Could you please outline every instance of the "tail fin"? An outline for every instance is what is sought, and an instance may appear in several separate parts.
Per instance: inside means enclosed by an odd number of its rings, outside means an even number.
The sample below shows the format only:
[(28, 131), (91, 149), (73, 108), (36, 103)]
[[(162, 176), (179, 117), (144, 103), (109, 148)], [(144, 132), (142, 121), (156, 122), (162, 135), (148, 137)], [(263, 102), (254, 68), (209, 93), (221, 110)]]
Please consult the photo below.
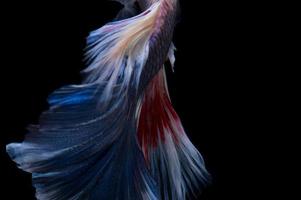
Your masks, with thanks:
[(172, 106), (169, 97), (164, 70), (163, 68), (151, 82), (145, 92), (140, 114), (138, 133), (138, 138), (144, 154), (153, 176), (159, 185), (161, 198), (165, 200), (172, 199), (178, 200), (183, 200), (189, 191), (193, 193), (193, 189), (204, 187), (211, 178), (205, 168), (202, 156), (189, 140), (184, 131), (179, 118)]
[(138, 100), (128, 95), (130, 89), (134, 90), (140, 78), (139, 74), (148, 56), (148, 40), (158, 7), (158, 2), (143, 13), (132, 18), (108, 24), (92, 33), (88, 38), (89, 49), (87, 53), (89, 65), (84, 72), (86, 76), (84, 83), (79, 85), (66, 86), (54, 92), (49, 98), (50, 109), (41, 115), (39, 125), (31, 126), (28, 134), (22, 143), (7, 144), (7, 151), (10, 156), (22, 170), (32, 173), (33, 184), (36, 189), (36, 197), (40, 200), (51, 200), (82, 199), (97, 200), (101, 199), (136, 200), (159, 200), (157, 186), (145, 164), (144, 158), (136, 138), (136, 111)]
[(104, 85), (95, 84), (84, 87), (72, 86), (66, 86), (53, 93), (49, 98), (50, 110), (42, 114), (39, 126), (31, 126), (24, 142), (20, 143), (14, 143), (7, 145), (7, 152), (22, 170), (32, 173), (33, 184), (36, 189), (36, 197), (40, 200), (90, 199), (88, 200), (111, 199), (138, 200), (142, 199), (151, 200), (158, 199), (156, 186), (154, 181), (146, 168), (143, 156), (136, 141), (136, 130), (135, 126), (136, 120), (127, 116), (134, 116), (128, 113), (129, 101), (123, 96), (118, 95), (113, 97), (109, 106), (99, 106), (99, 98), (103, 94)]

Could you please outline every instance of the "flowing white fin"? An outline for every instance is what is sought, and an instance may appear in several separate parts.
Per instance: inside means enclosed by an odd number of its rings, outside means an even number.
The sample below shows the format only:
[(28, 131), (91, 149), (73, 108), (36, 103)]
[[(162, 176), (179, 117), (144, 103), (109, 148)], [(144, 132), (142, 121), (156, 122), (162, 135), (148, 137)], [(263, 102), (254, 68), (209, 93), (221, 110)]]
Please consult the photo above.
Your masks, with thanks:
[(168, 54), (168, 58), (171, 65), (172, 71), (174, 72), (175, 57), (175, 54), (176, 48), (174, 44), (175, 43), (171, 43)]
[[(143, 67), (148, 57), (149, 49), (149, 39), (153, 30), (160, 4), (160, 2), (155, 3), (148, 9), (141, 14), (131, 18), (107, 24), (99, 29), (92, 32), (87, 39), (88, 49), (86, 53), (87, 59), (89, 66), (84, 71), (86, 75), (85, 83), (90, 83), (106, 81), (108, 82), (105, 92), (105, 96), (109, 97), (112, 89), (116, 84), (121, 85), (122, 90), (126, 89), (130, 84), (130, 79), (132, 84), (138, 86), (140, 75)], [(134, 69), (135, 69), (135, 77), (132, 77)]]

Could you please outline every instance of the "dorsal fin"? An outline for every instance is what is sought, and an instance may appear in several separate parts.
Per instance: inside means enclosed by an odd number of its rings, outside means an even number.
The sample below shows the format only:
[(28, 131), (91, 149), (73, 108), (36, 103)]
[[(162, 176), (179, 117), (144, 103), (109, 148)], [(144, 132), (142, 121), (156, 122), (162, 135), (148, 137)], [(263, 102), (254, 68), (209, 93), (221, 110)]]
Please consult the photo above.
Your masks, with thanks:
[(124, 7), (124, 8), (120, 10), (115, 19), (116, 20), (120, 20), (132, 17), (138, 15), (141, 11), (141, 10), (138, 5), (136, 0), (113, 0), (121, 3)]

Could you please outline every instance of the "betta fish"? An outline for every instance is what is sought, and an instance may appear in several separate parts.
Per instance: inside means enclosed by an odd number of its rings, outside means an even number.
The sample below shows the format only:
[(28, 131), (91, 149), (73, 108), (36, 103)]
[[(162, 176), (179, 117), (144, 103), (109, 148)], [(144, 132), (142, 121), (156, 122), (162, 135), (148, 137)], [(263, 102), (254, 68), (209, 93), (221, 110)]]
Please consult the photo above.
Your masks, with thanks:
[(49, 109), (41, 114), (38, 125), (30, 125), (27, 133), (23, 142), (8, 144), (6, 148), (9, 155), (19, 168), (32, 174), (32, 183), (36, 190), (36, 198), (40, 200), (185, 200), (189, 195), (201, 190), (210, 181), (210, 176), (205, 167), (202, 156), (190, 141), (185, 132), (178, 116), (172, 105), (168, 91), (164, 66), (168, 59), (173, 67), (175, 60), (174, 52), (175, 48), (172, 41), (179, 5), (178, 0), (116, 0), (124, 5), (115, 20), (90, 33), (87, 39), (86, 57), (87, 67), (83, 71), (83, 79), (81, 84), (64, 86), (51, 94), (48, 99)]

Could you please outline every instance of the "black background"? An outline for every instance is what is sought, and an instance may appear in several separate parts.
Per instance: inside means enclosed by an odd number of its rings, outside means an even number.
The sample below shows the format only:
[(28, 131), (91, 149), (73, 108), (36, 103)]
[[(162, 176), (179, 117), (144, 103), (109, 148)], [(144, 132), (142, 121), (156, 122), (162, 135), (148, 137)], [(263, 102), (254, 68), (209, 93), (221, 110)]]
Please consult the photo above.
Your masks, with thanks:
[[(270, 151), (261, 151), (267, 143), (269, 124), (270, 107), (272, 103), (266, 97), (272, 88), (271, 83), (263, 80), (267, 75), (266, 61), (260, 59), (266, 56), (265, 35), (263, 27), (268, 25), (264, 21), (256, 25), (260, 10), (254, 9), (254, 5), (247, 4), (211, 1), (183, 1), (180, 20), (175, 31), (174, 41), (177, 48), (175, 74), (168, 69), (168, 80), (172, 101), (190, 138), (204, 156), (209, 171), (213, 177), (213, 182), (199, 198), (204, 200), (227, 199), (256, 199), (262, 196), (268, 185), (264, 180), (271, 169), (262, 165), (273, 156)], [(26, 132), (25, 128), (28, 124), (37, 122), (39, 114), (47, 108), (46, 97), (55, 89), (67, 84), (80, 82), (80, 72), (84, 67), (82, 60), (86, 37), (89, 32), (109, 21), (114, 17), (121, 6), (114, 2), (85, 0), (63, 4), (55, 1), (25, 2), (12, 2), (0, 8), (7, 12), (2, 12), (1, 47), (4, 51), (1, 63), (2, 100), (1, 147), (1, 165), (2, 199), (20, 199), (29, 200), (34, 199), (34, 191), (31, 186), (30, 175), (18, 170), (5, 153), (5, 144), (21, 140)]]

